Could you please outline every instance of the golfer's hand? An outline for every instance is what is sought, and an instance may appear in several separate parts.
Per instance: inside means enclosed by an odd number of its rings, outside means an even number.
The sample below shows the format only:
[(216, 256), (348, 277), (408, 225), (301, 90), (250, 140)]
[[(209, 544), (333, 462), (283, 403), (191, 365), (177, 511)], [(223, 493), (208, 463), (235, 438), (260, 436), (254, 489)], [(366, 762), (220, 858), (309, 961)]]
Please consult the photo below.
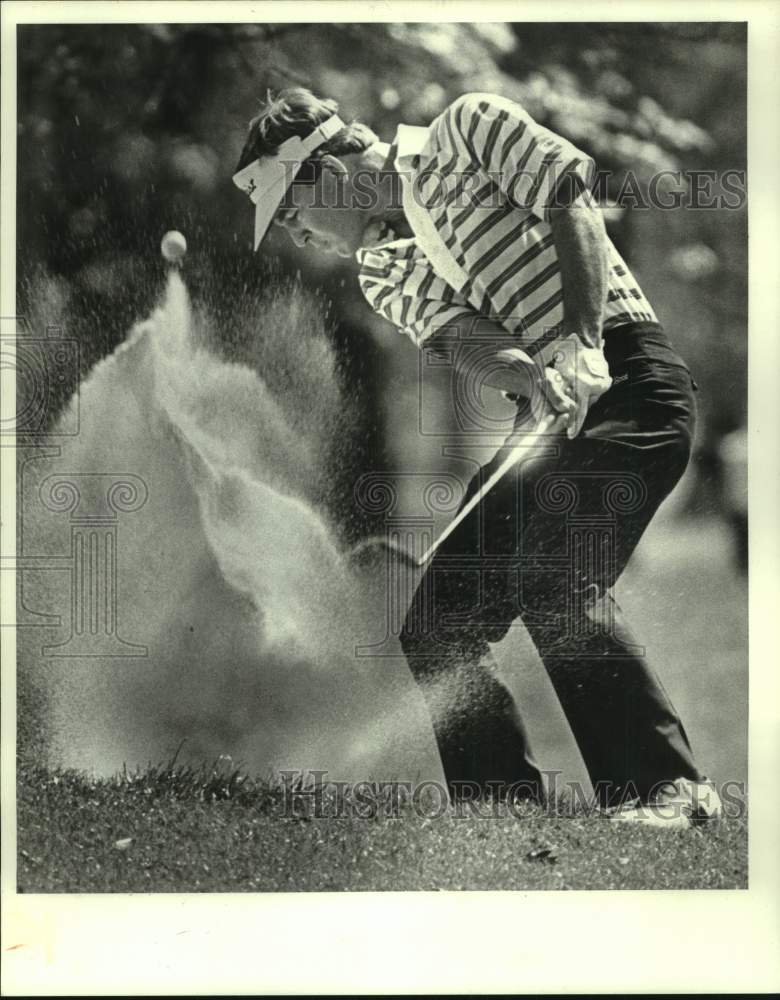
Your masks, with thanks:
[(591, 405), (610, 388), (612, 382), (606, 361), (601, 350), (585, 346), (576, 334), (572, 333), (558, 343), (552, 360), (545, 370), (545, 388), (549, 402), (556, 411), (568, 414), (567, 436), (572, 439), (579, 434)]

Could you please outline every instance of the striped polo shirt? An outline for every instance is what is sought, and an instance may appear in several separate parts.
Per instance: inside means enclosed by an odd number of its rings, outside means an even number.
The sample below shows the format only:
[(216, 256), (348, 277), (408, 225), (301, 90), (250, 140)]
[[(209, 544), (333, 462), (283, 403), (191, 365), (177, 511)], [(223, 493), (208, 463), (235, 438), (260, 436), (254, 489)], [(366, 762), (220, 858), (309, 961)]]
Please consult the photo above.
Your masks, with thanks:
[[(410, 179), (418, 205), (424, 206), (443, 240), (468, 280), (458, 291), (436, 274), (414, 238), (395, 240), (357, 250), (360, 288), (371, 307), (420, 346), (438, 330), (462, 317), (484, 316), (504, 326), (533, 355), (555, 336), (554, 328), (563, 320), (563, 297), (560, 270), (549, 219), (549, 209), (555, 195), (591, 189), (595, 171), (594, 162), (566, 140), (538, 124), (516, 103), (491, 94), (467, 94), (450, 105), (427, 129), (399, 128), (395, 168)], [(607, 241), (608, 285), (603, 327), (604, 331), (631, 321), (657, 321), (654, 311), (611, 241)]]

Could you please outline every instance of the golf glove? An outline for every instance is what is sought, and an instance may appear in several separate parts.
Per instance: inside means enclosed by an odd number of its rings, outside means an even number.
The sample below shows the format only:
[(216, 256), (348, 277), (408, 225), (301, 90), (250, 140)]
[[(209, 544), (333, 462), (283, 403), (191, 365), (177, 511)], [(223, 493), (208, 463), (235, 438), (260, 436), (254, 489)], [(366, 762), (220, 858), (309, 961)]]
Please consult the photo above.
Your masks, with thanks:
[(556, 343), (555, 352), (547, 367), (546, 384), (549, 400), (557, 411), (569, 413), (569, 423), (567, 427), (567, 436), (572, 439), (579, 434), (591, 405), (610, 388), (612, 381), (602, 350), (585, 346), (575, 332)]

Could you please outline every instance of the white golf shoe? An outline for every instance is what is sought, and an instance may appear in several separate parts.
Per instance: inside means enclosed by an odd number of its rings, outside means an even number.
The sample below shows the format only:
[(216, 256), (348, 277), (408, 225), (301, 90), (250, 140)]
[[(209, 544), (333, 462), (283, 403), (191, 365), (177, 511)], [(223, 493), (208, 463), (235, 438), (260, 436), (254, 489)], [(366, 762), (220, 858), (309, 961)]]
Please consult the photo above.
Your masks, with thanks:
[(669, 829), (685, 829), (717, 820), (721, 816), (722, 807), (720, 798), (712, 782), (707, 781), (695, 782), (688, 779), (680, 778), (663, 785), (647, 803), (632, 802), (615, 810), (609, 817), (612, 822), (627, 822), (650, 827)]

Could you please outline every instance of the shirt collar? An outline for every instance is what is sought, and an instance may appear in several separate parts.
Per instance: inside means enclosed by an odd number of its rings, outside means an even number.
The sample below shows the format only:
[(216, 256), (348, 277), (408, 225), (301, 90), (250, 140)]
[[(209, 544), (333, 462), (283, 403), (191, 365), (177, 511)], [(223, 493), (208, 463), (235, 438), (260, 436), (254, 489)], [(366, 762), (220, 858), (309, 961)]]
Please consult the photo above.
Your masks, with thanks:
[[(409, 173), (413, 168), (413, 159), (420, 154), (431, 136), (428, 127), (410, 126), (399, 123), (393, 143), (396, 149), (394, 167), (398, 173)], [(411, 241), (405, 238), (399, 241), (394, 231), (388, 226), (377, 227), (377, 232), (368, 236), (364, 245), (356, 251), (356, 259), (362, 265), (366, 250), (371, 250), (394, 242), (404, 246)]]
[(430, 130), (426, 127), (410, 126), (399, 123), (394, 142), (396, 146), (396, 170), (403, 171), (411, 169), (414, 157), (420, 154), (430, 138)]

